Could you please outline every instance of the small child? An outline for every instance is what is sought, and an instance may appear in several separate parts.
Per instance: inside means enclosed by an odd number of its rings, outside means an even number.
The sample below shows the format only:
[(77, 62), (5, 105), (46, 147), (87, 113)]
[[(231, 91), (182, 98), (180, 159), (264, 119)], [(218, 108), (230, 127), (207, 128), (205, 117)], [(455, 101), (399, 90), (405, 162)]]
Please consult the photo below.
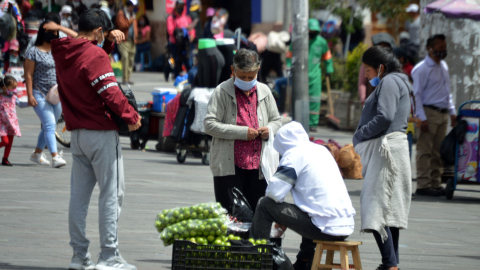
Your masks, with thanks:
[(13, 142), (13, 137), (16, 136), (20, 137), (21, 135), (17, 117), (15, 105), (16, 105), (18, 99), (15, 93), (17, 86), (17, 82), (15, 78), (7, 75), (3, 78), (0, 78), (0, 139), (1, 137), (0, 148), (5, 147), (4, 155), (2, 161), (2, 166), (12, 166), (8, 159)]

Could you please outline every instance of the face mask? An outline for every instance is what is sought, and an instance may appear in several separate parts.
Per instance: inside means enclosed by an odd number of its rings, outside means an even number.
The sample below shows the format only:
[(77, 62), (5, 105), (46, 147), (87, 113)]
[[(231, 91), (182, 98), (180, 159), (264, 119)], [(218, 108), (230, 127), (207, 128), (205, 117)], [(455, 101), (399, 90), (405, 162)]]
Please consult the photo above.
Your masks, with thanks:
[(177, 8), (175, 9), (177, 13), (181, 14), (183, 12), (183, 8)]
[(10, 55), (9, 63), (10, 61), (10, 63), (14, 63), (14, 64), (18, 63), (19, 57), (17, 56)]
[(54, 39), (57, 39), (58, 38), (57, 35), (56, 35), (52, 32), (45, 32), (44, 37), (44, 41), (48, 43), (52, 43), (50, 42)]
[(380, 66), (379, 69), (377, 77), (374, 78), (369, 81), (372, 86), (374, 87), (378, 86), (378, 85), (380, 82), (381, 81), (379, 77), (380, 77), (381, 73), (380, 72)]
[(13, 90), (8, 89), (3, 81), (2, 80), (3, 86), (6, 88), (1, 90), (3, 91), (1, 92), (5, 92), (10, 96), (12, 96), (16, 94), (17, 93), (17, 89), (13, 89)]
[(144, 27), (145, 23), (144, 21), (140, 21), (139, 20), (138, 25), (142, 27), (143, 25)]
[(236, 77), (235, 76), (234, 85), (236, 86), (243, 91), (250, 91), (253, 87), (257, 85), (257, 79), (255, 79), (251, 81), (244, 81)]
[(97, 46), (101, 48), (103, 48), (105, 40), (104, 35), (102, 30), (102, 42), (100, 43), (99, 44), (97, 40)]
[(313, 33), (309, 33), (309, 38), (311, 39), (315, 38), (318, 34), (319, 33), (314, 32)]
[(443, 59), (442, 60), (446, 58), (447, 54), (447, 50), (439, 51), (435, 51), (437, 50), (433, 51), (433, 55), (439, 58), (439, 59)]

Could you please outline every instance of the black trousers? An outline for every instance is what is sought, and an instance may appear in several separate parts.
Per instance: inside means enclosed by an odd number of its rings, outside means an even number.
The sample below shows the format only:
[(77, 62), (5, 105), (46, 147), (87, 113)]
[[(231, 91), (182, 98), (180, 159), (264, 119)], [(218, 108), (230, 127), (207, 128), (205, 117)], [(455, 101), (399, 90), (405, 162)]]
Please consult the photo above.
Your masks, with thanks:
[(260, 200), (255, 213), (250, 231), (250, 237), (256, 239), (269, 239), (272, 225), (273, 222), (287, 227), (302, 236), (302, 242), (300, 246), (300, 250), (297, 256), (297, 261), (312, 261), (314, 256), (316, 245), (313, 241), (313, 239), (327, 241), (344, 241), (349, 236), (334, 236), (323, 233), (317, 226), (313, 224), (312, 219), (309, 215), (294, 204), (285, 203), (277, 203), (269, 197), (265, 197)]
[(391, 227), (384, 227), (389, 237), (383, 243), (381, 235), (376, 231), (372, 231), (382, 256), (382, 265), (389, 267), (396, 267), (399, 263), (399, 253), (398, 249), (399, 239), (399, 228)]
[(259, 180), (259, 169), (255, 170), (247, 170), (239, 168), (235, 165), (235, 175), (232, 175), (220, 177), (214, 177), (214, 189), (216, 201), (221, 203), (221, 204), (230, 214), (232, 211), (232, 205), (233, 199), (232, 188), (235, 187), (239, 189), (244, 195), (251, 207), (254, 213), (258, 202), (261, 197), (265, 196), (265, 192), (267, 187), (266, 179)]
[(198, 74), (197, 72), (198, 80), (198, 87), (204, 87), (213, 88), (217, 87), (220, 81), (220, 76), (225, 63), (224, 57), (220, 52), (216, 46), (212, 48), (200, 49), (198, 53)]

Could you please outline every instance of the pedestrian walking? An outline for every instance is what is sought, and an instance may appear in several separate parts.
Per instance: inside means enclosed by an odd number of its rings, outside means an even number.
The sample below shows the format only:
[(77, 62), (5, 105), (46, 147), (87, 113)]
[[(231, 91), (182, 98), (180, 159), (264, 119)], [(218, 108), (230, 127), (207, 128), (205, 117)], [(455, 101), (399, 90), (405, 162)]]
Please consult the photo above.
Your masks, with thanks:
[(0, 136), (1, 140), (0, 144), (0, 148), (4, 147), (4, 155), (2, 161), (2, 166), (12, 166), (8, 159), (12, 147), (14, 136), (20, 137), (21, 135), (16, 112), (16, 108), (15, 106), (17, 98), (13, 91), (17, 88), (17, 82), (14, 77), (10, 76), (5, 76), (4, 78), (0, 78)]
[[(79, 20), (79, 35), (75, 38), (65, 38), (53, 41), (52, 50), (58, 76), (59, 93), (62, 104), (67, 129), (72, 133), (71, 148), (73, 160), (71, 178), (69, 214), (69, 224), (70, 244), (73, 249), (73, 256), (69, 269), (87, 269), (108, 270), (116, 269), (135, 270), (135, 266), (128, 264), (121, 256), (118, 249), (118, 222), (124, 195), (124, 173), (122, 153), (117, 125), (113, 119), (110, 111), (121, 117), (129, 126), (130, 131), (139, 129), (141, 118), (128, 101), (118, 87), (108, 56), (113, 50), (115, 42), (120, 43), (125, 39), (123, 31), (113, 30), (113, 24), (105, 13), (97, 8), (83, 12)], [(91, 261), (89, 251), (89, 241), (86, 237), (86, 220), (90, 198), (97, 182), (100, 190), (99, 201), (99, 224), (101, 251), (96, 265)]]
[(440, 196), (445, 195), (445, 191), (441, 184), (441, 176), (443, 172), (443, 166), (440, 154), (440, 145), (446, 135), (449, 119), (453, 128), (456, 124), (456, 114), (450, 91), (450, 80), (448, 66), (444, 60), (447, 55), (447, 46), (444, 35), (435, 35), (428, 38), (426, 46), (428, 53), (424, 60), (418, 63), (413, 70), (412, 74), (414, 85), (416, 104), (416, 113), (418, 118), (422, 121), (416, 148), (417, 180), (417, 186), (416, 195), (425, 196)]
[[(52, 56), (51, 42), (59, 36), (59, 30), (46, 30), (44, 26), (50, 22), (54, 22), (59, 26), (61, 22), (58, 13), (48, 13), (44, 21), (40, 26), (37, 35), (35, 43), (26, 53), (24, 67), (25, 78), (29, 105), (34, 107), (34, 110), (41, 122), (41, 130), (39, 134), (36, 147), (30, 158), (31, 161), (41, 165), (49, 166), (51, 164), (53, 168), (59, 168), (65, 166), (67, 163), (58, 153), (55, 131), (57, 122), (62, 113), (61, 103), (56, 104), (52, 104), (47, 101), (46, 96), (50, 90), (57, 84), (57, 80), (54, 60)], [(52, 163), (49, 162), (43, 152), (46, 145), (52, 156)]]
[(325, 63), (326, 71), (326, 76), (330, 76), (334, 71), (332, 55), (329, 49), (327, 41), (319, 35), (321, 30), (317, 19), (312, 18), (308, 20), (309, 32), (309, 60), (308, 64), (309, 80), (309, 86), (310, 112), (309, 121), (310, 131), (316, 132), (318, 125), (320, 116), (321, 96), (321, 66), (320, 66), (322, 59)]
[(417, 60), (418, 56), (419, 49), (420, 43), (421, 21), (420, 14), (420, 8), (418, 4), (412, 3), (407, 7), (405, 11), (407, 12), (410, 19), (405, 22), (404, 30), (407, 30), (410, 36), (410, 42), (409, 46), (413, 54), (413, 58)]
[(191, 68), (189, 59), (190, 49), (190, 43), (194, 41), (197, 35), (191, 17), (184, 12), (185, 6), (185, 0), (177, 0), (175, 4), (175, 8), (171, 14), (167, 18), (168, 49), (172, 54), (175, 60), (175, 66), (174, 73), (175, 79), (182, 71), (182, 67), (184, 64), (187, 71)]
[[(274, 139), (274, 147), (282, 156), (278, 169), (271, 179), (264, 198), (259, 201), (253, 220), (250, 232), (250, 237), (256, 239), (269, 239), (273, 221), (282, 229), (290, 228), (302, 237), (300, 248), (294, 267), (295, 270), (311, 270), (316, 245), (312, 240), (335, 241), (343, 241), (354, 232), (354, 216), (356, 212), (352, 205), (346, 186), (336, 162), (327, 147), (310, 142), (308, 134), (300, 123), (292, 122), (280, 128)], [(294, 199), (294, 204), (288, 203), (284, 201), (289, 191)]]
[(133, 68), (135, 59), (136, 47), (136, 37), (138, 36), (137, 21), (134, 11), (135, 6), (133, 2), (129, 0), (124, 8), (119, 10), (116, 17), (116, 27), (123, 32), (127, 40), (117, 45), (121, 56), (123, 76), (122, 84), (134, 84), (130, 80), (131, 73), (133, 72)]
[(237, 187), (245, 196), (254, 212), (259, 199), (264, 196), (267, 185), (260, 167), (260, 161), (265, 144), (265, 140), (269, 140), (269, 132), (275, 133), (281, 126), (281, 120), (271, 91), (265, 84), (257, 83), (257, 77), (260, 66), (259, 56), (256, 52), (241, 48), (234, 56), (232, 70), (233, 78), (221, 83), (215, 90), (210, 100), (204, 122), (205, 132), (213, 137), (210, 160), (210, 166), (214, 179), (215, 197), (230, 213), (233, 199), (232, 188)]
[(399, 230), (407, 229), (411, 198), (411, 170), (406, 132), (408, 119), (412, 109), (410, 95), (413, 90), (408, 80), (408, 76), (402, 73), (402, 66), (391, 50), (380, 46), (373, 46), (363, 54), (362, 61), (365, 68), (365, 75), (375, 89), (365, 103), (359, 124), (353, 138), (355, 150), (361, 157), (364, 180), (360, 197), (361, 209), (361, 232), (373, 233), (382, 257), (382, 263), (376, 270), (398, 270), (399, 258)]

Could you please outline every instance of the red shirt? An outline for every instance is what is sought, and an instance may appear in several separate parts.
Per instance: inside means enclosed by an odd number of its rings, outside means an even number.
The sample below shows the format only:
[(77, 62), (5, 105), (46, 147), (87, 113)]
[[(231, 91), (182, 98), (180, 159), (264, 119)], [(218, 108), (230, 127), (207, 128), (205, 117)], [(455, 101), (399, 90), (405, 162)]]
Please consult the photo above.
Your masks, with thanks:
[(78, 129), (101, 130), (119, 130), (111, 115), (107, 113), (107, 106), (115, 113), (123, 119), (127, 124), (132, 125), (138, 122), (139, 116), (120, 90), (113, 72), (108, 55), (114, 48), (112, 43), (105, 41), (104, 48), (102, 49), (96, 46), (96, 42), (89, 41), (85, 39), (64, 38), (52, 40), (52, 53), (55, 63), (59, 95), (61, 101), (63, 113), (66, 121), (66, 126), (69, 131)]
[(407, 64), (403, 65), (402, 70), (403, 68), (404, 73), (410, 77), (411, 77), (411, 74), (414, 67), (411, 63), (405, 63)]
[[(249, 96), (235, 86), (235, 91), (237, 103), (237, 126), (247, 126), (256, 130), (259, 128), (257, 113), (257, 87), (255, 86), (250, 92)], [(234, 144), (235, 162), (235, 166), (236, 166), (242, 169), (251, 170), (259, 169), (262, 145), (261, 137), (260, 136), (253, 140), (249, 141), (241, 140), (235, 140)]]

